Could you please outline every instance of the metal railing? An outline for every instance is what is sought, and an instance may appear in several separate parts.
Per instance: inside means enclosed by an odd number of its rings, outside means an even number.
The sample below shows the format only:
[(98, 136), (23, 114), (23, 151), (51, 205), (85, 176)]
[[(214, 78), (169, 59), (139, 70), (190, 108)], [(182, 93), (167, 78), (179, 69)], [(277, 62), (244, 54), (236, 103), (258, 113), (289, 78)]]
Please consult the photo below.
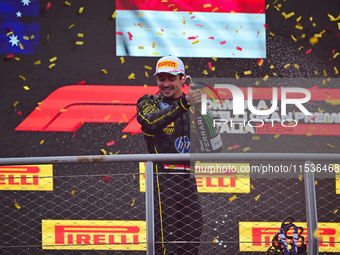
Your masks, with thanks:
[[(166, 161), (204, 161), (247, 160), (293, 160), (306, 161), (306, 165), (311, 166), (313, 160), (340, 161), (340, 154), (327, 154), (305, 153), (214, 153), (210, 154), (142, 154), (122, 155), (82, 156), (66, 156), (44, 157), (32, 157), (0, 158), (0, 165), (46, 164), (62, 164), (85, 163), (99, 163), (122, 162), (134, 162), (147, 161), (145, 172), (145, 182), (146, 188), (145, 192), (146, 216), (147, 240), (147, 255), (155, 254), (154, 221), (154, 209), (153, 180), (154, 176), (153, 169), (153, 162)], [(308, 233), (308, 254), (319, 255), (318, 242), (318, 237), (313, 235), (318, 228), (318, 222), (316, 206), (316, 195), (314, 181), (314, 174), (311, 170), (304, 173), (304, 181), (306, 214)]]

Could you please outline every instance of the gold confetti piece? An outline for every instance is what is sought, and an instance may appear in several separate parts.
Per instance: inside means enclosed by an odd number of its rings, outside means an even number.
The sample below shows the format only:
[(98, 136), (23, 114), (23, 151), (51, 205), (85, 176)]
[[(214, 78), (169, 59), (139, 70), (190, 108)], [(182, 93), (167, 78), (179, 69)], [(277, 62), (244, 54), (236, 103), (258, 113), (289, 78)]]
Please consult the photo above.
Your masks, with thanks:
[(330, 21), (336, 21), (340, 19), (340, 13), (339, 16), (336, 18), (335, 18), (330, 14), (328, 12), (328, 15), (330, 19)]
[(284, 67), (285, 69), (289, 67), (290, 65), (290, 63), (286, 64)]
[(335, 146), (327, 143), (326, 145), (332, 148), (335, 148)]
[(291, 36), (294, 41), (298, 41), (297, 40), (292, 34)]
[(128, 77), (129, 81), (131, 79), (136, 79), (135, 76), (134, 72), (133, 74), (132, 72)]
[(207, 70), (203, 70), (203, 74), (206, 75), (208, 75), (209, 74)]
[(25, 40), (29, 40), (29, 37), (27, 36), (23, 36), (24, 41)]
[(111, 18), (115, 19), (117, 14), (116, 10), (111, 16)]
[(213, 243), (217, 243), (218, 241), (217, 237), (216, 239), (215, 237), (212, 241)]
[(301, 173), (298, 178), (301, 182), (303, 178), (303, 175)]
[(177, 8), (173, 10), (175, 13), (178, 9)]
[(149, 77), (148, 73), (149, 72), (145, 71), (145, 76), (148, 77)]
[(244, 75), (250, 75), (251, 74), (251, 70), (247, 70), (249, 71), (244, 71)]
[(19, 103), (19, 101), (16, 101), (13, 105), (13, 107), (16, 107)]
[(84, 34), (82, 33), (77, 33), (77, 36), (81, 38), (85, 37), (84, 36)]
[(339, 54), (339, 52), (336, 52), (333, 56), (334, 60)]
[(275, 134), (274, 137), (276, 139), (280, 137), (280, 134)]
[(309, 39), (309, 43), (312, 45), (314, 45), (314, 44), (318, 43), (319, 39), (316, 37), (312, 37)]
[(302, 33), (301, 38), (305, 38), (306, 36), (307, 35), (303, 34)]
[(57, 57), (54, 57), (48, 60), (51, 62), (51, 63), (57, 60)]
[(202, 7), (207, 8), (211, 7), (211, 4), (206, 4)]
[(159, 53), (157, 52), (153, 52), (152, 55), (159, 56)]
[(335, 215), (338, 211), (338, 210), (339, 209), (334, 210), (333, 214), (334, 213)]
[(138, 17), (140, 18), (144, 13), (145, 12), (141, 12)]
[(31, 35), (30, 38), (32, 40), (35, 38), (34, 35)]
[(131, 205), (132, 206), (134, 206), (135, 202), (135, 199), (133, 199), (133, 201)]
[(239, 79), (239, 74), (238, 76), (237, 71), (235, 75), (236, 79)]
[(101, 69), (101, 71), (105, 74), (107, 74), (108, 73), (106, 69)]
[(74, 44), (79, 45), (83, 45), (85, 43), (82, 41), (76, 41), (76, 43)]
[(127, 137), (127, 135), (123, 135), (122, 138), (122, 139), (126, 139)]
[(147, 84), (144, 84), (144, 88), (147, 88)]
[(338, 69), (334, 66), (335, 73), (338, 74), (339, 74), (339, 73)]
[(270, 35), (274, 37), (276, 35), (274, 33), (270, 32), (269, 33)]
[(217, 61), (217, 58), (216, 57), (212, 57), (213, 60), (216, 61)]
[(107, 153), (105, 149), (103, 149), (99, 150), (104, 154), (102, 155), (107, 155)]
[(296, 25), (295, 28), (301, 30), (303, 30), (303, 26), (299, 25)]
[(304, 48), (303, 46), (300, 46), (298, 50), (300, 50)]
[(295, 13), (293, 12), (288, 13), (285, 17), (287, 19), (295, 15)]
[(256, 81), (255, 84), (257, 86), (261, 83), (258, 81)]
[(34, 65), (40, 65), (42, 63), (40, 62), (42, 61), (38, 60), (34, 62)]
[(315, 181), (315, 185), (317, 185), (318, 184), (316, 179)]
[(155, 34), (163, 36), (163, 33), (159, 32), (158, 32)]
[(251, 183), (250, 187), (253, 191), (254, 188), (253, 183), (252, 185)]
[(257, 195), (255, 198), (255, 201), (258, 201), (261, 195)]
[(250, 147), (246, 147), (241, 151), (246, 152), (250, 150)]
[(263, 79), (265, 81), (267, 81), (269, 77), (269, 75), (265, 75)]
[(113, 154), (116, 155), (120, 153), (120, 152), (120, 150), (115, 153)]
[(313, 236), (316, 240), (319, 236), (319, 231), (320, 230), (316, 229), (313, 234)]
[(84, 7), (80, 7), (78, 11), (79, 14), (82, 14), (84, 9)]
[(270, 5), (271, 4), (267, 4), (266, 7), (266, 9), (268, 9)]
[(70, 6), (72, 4), (68, 1), (66, 1), (64, 2), (66, 6)]
[(312, 136), (312, 133), (307, 133), (306, 136), (308, 137)]
[(316, 27), (316, 23), (311, 24), (314, 26), (312, 27)]
[(299, 69), (299, 65), (295, 64), (294, 63), (294, 67), (297, 69)]
[(133, 175), (133, 178), (136, 179), (136, 177), (137, 176)]
[(27, 86), (23, 86), (23, 87), (25, 90), (29, 90), (31, 89)]
[[(66, 109), (61, 109), (60, 112), (66, 112), (68, 110)], [(82, 125), (84, 123), (82, 119)]]
[(19, 46), (22, 51), (24, 48), (22, 44), (20, 43), (19, 42)]
[(124, 64), (125, 62), (125, 61), (124, 57), (120, 57), (121, 64)]
[[(70, 29), (74, 27), (76, 25), (72, 24), (67, 28)], [(48, 34), (48, 36), (49, 36), (49, 35)], [(49, 41), (49, 38), (48, 39)]]
[(152, 67), (145, 65), (144, 67), (145, 69), (152, 70)]
[(260, 140), (260, 136), (254, 136), (253, 135), (252, 140)]
[(212, 12), (214, 12), (220, 9), (217, 7), (213, 9)]
[(7, 33), (6, 36), (8, 36), (14, 33), (15, 32), (11, 31)]
[(13, 58), (18, 61), (21, 59), (17, 57)]
[(138, 49), (144, 49), (144, 46), (138, 46)]
[(195, 40), (197, 41), (193, 41), (192, 44), (195, 44), (199, 42), (199, 40)]
[(302, 16), (299, 16), (296, 20), (298, 23), (300, 21)]
[(24, 81), (26, 81), (26, 78), (23, 76), (19, 75), (19, 79), (20, 78)]
[(77, 192), (74, 190), (72, 190), (71, 193), (73, 195)]
[(48, 37), (50, 37), (48, 33), (47, 36), (47, 40), (49, 41), (50, 38)]
[(16, 203), (14, 204), (17, 209), (19, 210), (21, 207), (18, 203)]
[(57, 64), (53, 63), (49, 65), (48, 68), (51, 69)]
[(230, 203), (231, 202), (237, 198), (237, 196), (235, 195), (229, 198)]
[(281, 11), (279, 10), (281, 9), (276, 6), (273, 7), (278, 11)]
[(155, 48), (155, 44), (156, 46), (155, 42), (152, 42), (152, 48)]
[(111, 118), (111, 115), (109, 113), (108, 115), (104, 117), (105, 122), (106, 121)]
[(40, 143), (40, 145), (44, 143), (44, 140), (41, 140)]
[(326, 70), (323, 70), (323, 73), (326, 78), (328, 76)]

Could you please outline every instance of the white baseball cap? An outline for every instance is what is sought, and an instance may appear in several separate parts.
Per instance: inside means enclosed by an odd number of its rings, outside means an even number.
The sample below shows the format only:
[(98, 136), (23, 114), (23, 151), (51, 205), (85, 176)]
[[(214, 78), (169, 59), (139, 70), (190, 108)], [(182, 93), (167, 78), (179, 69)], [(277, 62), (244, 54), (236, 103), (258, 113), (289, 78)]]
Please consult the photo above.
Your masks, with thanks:
[(156, 75), (159, 73), (169, 73), (175, 75), (181, 74), (185, 74), (185, 68), (183, 63), (178, 57), (174, 56), (166, 56), (159, 59), (156, 65), (156, 71), (154, 75)]

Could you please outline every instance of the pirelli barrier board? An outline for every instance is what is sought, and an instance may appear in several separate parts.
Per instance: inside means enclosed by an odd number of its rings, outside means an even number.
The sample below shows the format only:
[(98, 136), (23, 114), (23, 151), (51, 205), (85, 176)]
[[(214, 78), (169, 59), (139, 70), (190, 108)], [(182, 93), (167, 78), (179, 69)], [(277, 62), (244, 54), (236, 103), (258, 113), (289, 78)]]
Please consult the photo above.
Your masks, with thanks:
[[(250, 193), (250, 179), (249, 174), (239, 174), (242, 172), (240, 170), (242, 166), (244, 167), (249, 166), (249, 164), (239, 163), (206, 163), (196, 162), (195, 167), (195, 172), (197, 187), (199, 193)], [(145, 162), (139, 162), (140, 182), (140, 192), (145, 192)], [(228, 168), (232, 164), (233, 169)], [(213, 168), (215, 172), (211, 172)], [(220, 170), (218, 173), (216, 169)]]
[(145, 221), (129, 221), (117, 220), (113, 221), (97, 220), (90, 221), (88, 220), (42, 220), (42, 248), (46, 250), (110, 250), (138, 250), (142, 251), (146, 250), (146, 225)]
[(41, 191), (53, 191), (53, 164), (47, 164), (45, 165), (31, 165), (9, 166), (0, 166), (0, 190), (18, 190)]
[[(271, 246), (271, 242), (272, 238), (276, 235), (280, 228), (282, 222), (239, 222), (239, 237), (240, 251), (265, 252)], [(318, 225), (319, 249), (320, 252), (339, 252), (340, 248), (340, 223), (326, 222), (319, 222)], [(295, 222), (296, 225), (304, 228), (304, 232), (302, 234), (307, 242), (308, 241), (307, 234), (307, 222)], [(293, 229), (287, 233), (291, 236), (293, 233)]]

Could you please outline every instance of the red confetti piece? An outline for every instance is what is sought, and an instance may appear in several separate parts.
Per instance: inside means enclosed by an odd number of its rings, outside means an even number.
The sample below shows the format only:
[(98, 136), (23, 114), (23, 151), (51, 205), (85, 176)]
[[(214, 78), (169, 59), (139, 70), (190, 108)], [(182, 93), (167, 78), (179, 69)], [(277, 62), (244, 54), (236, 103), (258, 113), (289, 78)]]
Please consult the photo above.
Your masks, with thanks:
[(191, 19), (195, 18), (195, 16), (192, 16)]
[(22, 115), (21, 111), (18, 111), (18, 115)]
[(207, 39), (214, 39), (214, 37), (210, 37)]
[(72, 139), (75, 137), (75, 133), (73, 133)]
[(162, 32), (164, 32), (164, 29), (161, 29)]
[(269, 28), (266, 24), (262, 25), (268, 30), (269, 30)]
[(235, 48), (240, 51), (242, 51), (242, 48), (238, 46)]
[(122, 32), (118, 32), (117, 30), (116, 35), (123, 35), (123, 33)]
[(11, 27), (8, 27), (8, 31), (11, 32), (12, 32), (12, 31)]
[(6, 45), (8, 44), (4, 43), (4, 47), (8, 46)]
[(258, 61), (257, 59), (257, 64), (261, 66), (263, 62), (263, 59), (259, 59)]
[(257, 31), (257, 38), (258, 38), (260, 31)]
[(239, 148), (241, 146), (239, 145), (233, 145), (232, 148), (235, 149)]
[(223, 41), (219, 43), (222, 45), (226, 43), (226, 42), (227, 41)]
[(335, 53), (335, 49), (333, 49), (332, 52), (333, 56)]
[(51, 6), (51, 2), (48, 2), (46, 6), (46, 10), (49, 10)]
[(109, 176), (104, 176), (103, 175), (102, 180), (106, 182), (111, 182), (112, 180), (113, 179)]
[(203, 27), (203, 25), (197, 24), (196, 25), (196, 26)]
[(115, 144), (115, 142), (113, 141), (109, 142), (105, 145), (110, 146)]
[(226, 30), (228, 29), (228, 25), (227, 23)]
[(211, 71), (212, 69), (212, 63), (210, 62), (208, 62), (208, 66)]
[(330, 62), (332, 59), (333, 58), (329, 58), (328, 61)]
[(313, 49), (309, 49), (309, 50), (304, 53), (306, 54), (310, 54), (312, 50)]
[(187, 38), (189, 39), (187, 40), (192, 40), (197, 38), (199, 36), (192, 36)]
[(132, 154), (133, 152), (134, 151), (130, 151), (129, 154)]
[(16, 199), (12, 200), (15, 202), (16, 202)]
[(129, 35), (129, 40), (132, 40), (133, 35), (129, 32), (126, 33)]
[(6, 54), (6, 59), (10, 59), (14, 58), (15, 55), (13, 54), (8, 54), (7, 56)]
[(338, 32), (337, 37), (340, 38), (340, 33), (339, 34)]
[(85, 84), (86, 83), (83, 79), (82, 81), (79, 81), (78, 84), (81, 85)]
[(331, 29), (328, 27), (325, 28), (327, 32), (331, 33)]

